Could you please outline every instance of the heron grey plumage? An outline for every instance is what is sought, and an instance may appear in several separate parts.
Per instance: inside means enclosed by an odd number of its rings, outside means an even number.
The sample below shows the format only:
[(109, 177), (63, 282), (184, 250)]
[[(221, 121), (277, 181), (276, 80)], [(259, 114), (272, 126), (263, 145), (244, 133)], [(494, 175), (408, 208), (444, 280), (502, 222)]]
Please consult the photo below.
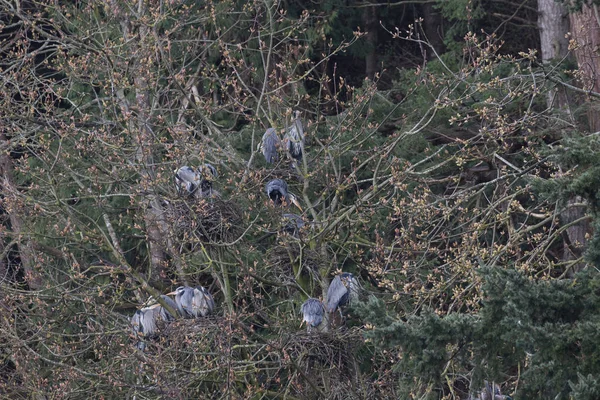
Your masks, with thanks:
[(175, 179), (178, 192), (183, 193), (184, 189), (188, 194), (193, 194), (197, 190), (199, 183), (199, 178), (195, 170), (188, 166), (183, 166), (175, 171)]
[(284, 141), (286, 145), (287, 150), (291, 157), (297, 160), (301, 160), (303, 156), (304, 148), (305, 136), (303, 127), (302, 123), (300, 119), (300, 112), (295, 110), (294, 115), (294, 119), (290, 127), (288, 127), (287, 131), (284, 137)]
[(316, 328), (320, 326), (323, 320), (324, 314), (324, 307), (323, 303), (319, 300), (315, 298), (310, 298), (304, 302), (301, 307), (301, 312), (303, 315), (303, 320), (301, 324), (305, 322), (307, 323), (307, 329), (309, 332), (314, 328)]
[(289, 205), (290, 202), (295, 204), (301, 211), (302, 209), (295, 195), (288, 192), (288, 185), (284, 180), (280, 179), (273, 179), (267, 183), (266, 188), (265, 186), (266, 193), (271, 201), (276, 205), (279, 206), (283, 204)]
[[(162, 321), (169, 322), (175, 320), (175, 316), (170, 313), (166, 308), (161, 305), (158, 307), (158, 310), (159, 316)], [(177, 311), (177, 307), (175, 301), (170, 297), (166, 295), (161, 295), (160, 298), (172, 309)]]
[[(156, 336), (158, 329), (157, 323), (160, 321), (169, 322), (175, 318), (170, 312), (158, 303), (152, 297), (145, 303), (148, 305), (136, 311), (130, 321), (134, 335), (140, 339), (137, 344), (138, 349), (145, 350), (146, 344), (142, 339), (148, 339)], [(174, 310), (177, 308), (175, 302), (169, 297), (165, 295), (161, 295), (161, 299)]]
[(300, 215), (288, 213), (282, 214), (283, 222), (283, 230), (291, 235), (297, 237), (300, 231), (305, 225), (305, 221)]
[(175, 171), (175, 179), (178, 192), (199, 198), (212, 196), (213, 192), (212, 182), (219, 176), (214, 166), (206, 162), (195, 170), (191, 167), (187, 166), (183, 166)]
[(355, 301), (358, 297), (359, 286), (358, 282), (352, 273), (345, 272), (334, 277), (328, 289), (327, 296), (327, 312), (332, 313), (337, 309)]
[(146, 342), (142, 338), (146, 339), (154, 336), (157, 330), (156, 323), (156, 314), (154, 308), (144, 308), (136, 311), (132, 317), (130, 322), (134, 336), (138, 339), (136, 346), (139, 350), (145, 350), (146, 346)]
[(216, 168), (212, 165), (208, 163), (205, 163), (198, 168), (198, 173), (200, 174), (201, 178), (200, 188), (201, 192), (200, 193), (202, 197), (208, 197), (214, 194), (212, 183), (218, 176)]
[(261, 149), (262, 153), (265, 158), (266, 162), (271, 164), (277, 162), (279, 159), (279, 155), (278, 150), (281, 145), (281, 142), (277, 133), (274, 128), (269, 128), (263, 135), (261, 145)]
[(467, 398), (470, 400), (503, 400), (510, 399), (510, 397), (501, 394), (500, 386), (494, 382), (490, 383), (487, 379), (484, 383), (484, 387), (480, 394), (475, 396), (476, 397), (470, 396)]
[(175, 301), (177, 309), (184, 318), (197, 318), (201, 316), (205, 317), (209, 314), (213, 312), (215, 308), (215, 304), (213, 296), (209, 293), (207, 289), (201, 286), (196, 287), (180, 286), (175, 291), (169, 294), (175, 294)]

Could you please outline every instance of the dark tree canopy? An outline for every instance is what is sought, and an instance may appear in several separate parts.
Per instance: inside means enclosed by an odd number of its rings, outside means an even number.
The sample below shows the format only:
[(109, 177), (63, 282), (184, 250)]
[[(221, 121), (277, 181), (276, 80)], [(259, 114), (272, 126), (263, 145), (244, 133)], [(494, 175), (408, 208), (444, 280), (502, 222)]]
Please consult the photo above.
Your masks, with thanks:
[[(0, 217), (0, 395), (9, 398), (246, 398), (331, 399), (398, 398), (483, 400), (487, 393), (529, 399), (597, 399), (600, 388), (599, 322), (599, 156), (595, 44), (599, 43), (595, 3), (582, 4), (568, 17), (574, 28), (565, 57), (546, 53), (552, 30), (539, 31), (544, 2), (523, 1), (304, 2), (142, 0), (0, 1)], [(286, 195), (270, 199), (264, 188), (278, 179), (287, 183)], [(302, 126), (296, 143), (302, 156), (289, 151), (290, 129)], [(263, 137), (268, 128), (272, 138), (265, 161)], [(302, 320), (313, 323), (310, 330), (299, 326)]]

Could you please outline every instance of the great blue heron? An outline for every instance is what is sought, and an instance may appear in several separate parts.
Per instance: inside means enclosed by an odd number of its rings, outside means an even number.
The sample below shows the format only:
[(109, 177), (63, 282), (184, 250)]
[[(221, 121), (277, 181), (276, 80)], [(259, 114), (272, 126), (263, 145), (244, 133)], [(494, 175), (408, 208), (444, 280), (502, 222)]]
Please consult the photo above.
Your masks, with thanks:
[(293, 236), (298, 237), (300, 230), (305, 226), (305, 222), (303, 218), (299, 215), (295, 214), (286, 213), (282, 215), (283, 223), (283, 230)]
[(328, 289), (327, 296), (327, 312), (332, 313), (337, 309), (355, 301), (358, 297), (359, 286), (358, 282), (352, 273), (344, 272), (333, 279)]
[(304, 302), (301, 307), (301, 311), (303, 315), (303, 320), (300, 326), (305, 322), (307, 323), (307, 329), (309, 333), (313, 328), (316, 328), (320, 326), (323, 320), (324, 314), (325, 309), (323, 303), (319, 300), (315, 298), (310, 298)]
[(276, 163), (279, 159), (279, 155), (278, 151), (281, 144), (278, 134), (274, 128), (267, 129), (262, 138), (261, 146), (261, 150), (264, 157), (267, 163)]
[(278, 206), (284, 204), (289, 206), (290, 202), (297, 206), (301, 211), (302, 209), (295, 195), (288, 192), (288, 185), (284, 180), (280, 179), (274, 179), (267, 183), (265, 189), (267, 194), (269, 198), (274, 204)]
[(170, 295), (175, 294), (176, 298), (175, 299), (176, 307), (180, 314), (185, 318), (197, 318), (201, 316), (205, 317), (214, 311), (215, 305), (214, 299), (207, 289), (201, 286), (195, 287), (182, 286), (177, 288), (174, 292), (169, 293)]
[(207, 197), (214, 194), (212, 183), (219, 176), (216, 169), (212, 164), (206, 163), (198, 167), (198, 172), (202, 178), (200, 185), (201, 193), (203, 197)]
[(484, 381), (484, 387), (480, 394), (475, 396), (469, 396), (468, 400), (505, 400), (510, 399), (510, 396), (506, 396), (501, 394), (500, 386), (493, 382)]
[(193, 194), (197, 190), (199, 183), (199, 178), (195, 170), (188, 166), (183, 166), (175, 171), (175, 179), (178, 192), (183, 193), (184, 189), (188, 194)]
[[(147, 339), (156, 336), (158, 330), (157, 325), (158, 321), (170, 322), (175, 318), (172, 314), (158, 303), (151, 297), (146, 304), (146, 306), (136, 311), (136, 312), (131, 319), (131, 324), (134, 335), (140, 339), (137, 344), (138, 349), (145, 350), (146, 344), (141, 338)], [(174, 300), (165, 295), (161, 295), (161, 299), (169, 306), (173, 309), (178, 309)]]
[(218, 177), (215, 167), (208, 163), (200, 166), (195, 171), (192, 167), (184, 166), (175, 171), (175, 179), (177, 188), (179, 193), (185, 193), (200, 198), (205, 197), (209, 197), (214, 194), (212, 186), (213, 180)]
[(291, 157), (297, 160), (301, 160), (303, 156), (305, 136), (303, 127), (302, 123), (300, 119), (300, 112), (295, 110), (294, 115), (294, 119), (290, 127), (288, 127), (287, 131), (284, 137), (284, 141), (286, 145), (287, 150)]

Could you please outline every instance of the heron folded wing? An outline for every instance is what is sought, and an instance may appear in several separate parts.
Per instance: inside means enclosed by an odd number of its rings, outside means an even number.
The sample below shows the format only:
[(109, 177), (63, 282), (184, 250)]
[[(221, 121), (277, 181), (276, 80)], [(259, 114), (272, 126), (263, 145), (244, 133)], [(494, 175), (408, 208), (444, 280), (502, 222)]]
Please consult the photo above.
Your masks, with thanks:
[(341, 280), (340, 276), (336, 276), (332, 281), (328, 289), (327, 296), (327, 311), (331, 313), (334, 312), (337, 307), (344, 304), (344, 298), (348, 298), (348, 290)]

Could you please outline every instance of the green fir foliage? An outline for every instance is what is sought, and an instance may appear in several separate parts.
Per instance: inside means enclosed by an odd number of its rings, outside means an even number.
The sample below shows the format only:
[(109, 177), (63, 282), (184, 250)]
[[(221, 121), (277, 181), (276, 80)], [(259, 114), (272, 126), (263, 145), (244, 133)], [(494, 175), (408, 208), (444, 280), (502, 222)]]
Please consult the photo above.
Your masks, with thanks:
[(521, 370), (517, 392), (511, 395), (517, 398), (541, 399), (566, 397), (571, 389), (575, 398), (588, 398), (598, 385), (592, 376), (600, 367), (600, 353), (595, 344), (600, 338), (600, 281), (595, 273), (582, 273), (569, 280), (535, 282), (513, 269), (496, 266), (482, 269), (484, 297), (480, 312), (476, 315), (454, 313), (441, 317), (427, 310), (400, 321), (386, 313), (384, 302), (373, 297), (354, 309), (363, 319), (375, 327), (364, 335), (378, 345), (387, 349), (402, 348), (397, 367), (401, 377), (400, 386), (408, 385), (416, 380), (431, 385), (443, 385), (449, 364), (456, 373), (472, 371), (472, 380), (481, 383), (483, 379), (500, 381), (508, 371)]

